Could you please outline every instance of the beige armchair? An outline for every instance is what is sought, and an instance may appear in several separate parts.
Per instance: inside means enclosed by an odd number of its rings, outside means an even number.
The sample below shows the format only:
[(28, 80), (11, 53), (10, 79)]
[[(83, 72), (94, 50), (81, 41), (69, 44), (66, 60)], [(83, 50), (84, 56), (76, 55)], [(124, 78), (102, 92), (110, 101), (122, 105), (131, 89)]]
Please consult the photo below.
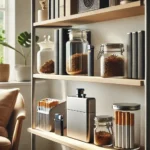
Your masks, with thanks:
[(17, 99), (13, 113), (10, 120), (9, 119), (9, 123), (7, 127), (8, 135), (9, 136), (8, 139), (4, 137), (1, 137), (0, 135), (0, 150), (18, 150), (19, 143), (21, 132), (23, 120), (25, 119), (26, 115), (24, 107), (24, 101), (22, 96), (19, 92)]

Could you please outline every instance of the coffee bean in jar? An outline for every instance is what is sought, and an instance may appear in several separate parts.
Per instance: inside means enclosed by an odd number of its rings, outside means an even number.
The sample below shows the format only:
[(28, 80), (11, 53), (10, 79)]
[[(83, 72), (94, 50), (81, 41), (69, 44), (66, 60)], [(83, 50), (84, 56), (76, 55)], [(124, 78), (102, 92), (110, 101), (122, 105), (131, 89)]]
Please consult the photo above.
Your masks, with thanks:
[(104, 78), (111, 77), (123, 77), (124, 75), (124, 71), (125, 67), (124, 66), (125, 62), (123, 54), (124, 51), (123, 44), (107, 43), (109, 44), (103, 44), (101, 45), (100, 56), (100, 71), (101, 77), (106, 77)]
[(67, 73), (72, 75), (81, 74), (87, 74), (87, 54), (79, 53), (75, 53), (77, 54), (73, 54), (72, 57), (71, 55), (67, 62), (66, 67)]
[(95, 122), (94, 135), (94, 144), (98, 146), (111, 146), (113, 142), (113, 129), (112, 120), (113, 120), (111, 116), (98, 116), (94, 118)]
[(40, 71), (42, 73), (53, 73), (54, 71), (54, 61), (52, 60), (50, 60), (46, 62), (41, 66)]

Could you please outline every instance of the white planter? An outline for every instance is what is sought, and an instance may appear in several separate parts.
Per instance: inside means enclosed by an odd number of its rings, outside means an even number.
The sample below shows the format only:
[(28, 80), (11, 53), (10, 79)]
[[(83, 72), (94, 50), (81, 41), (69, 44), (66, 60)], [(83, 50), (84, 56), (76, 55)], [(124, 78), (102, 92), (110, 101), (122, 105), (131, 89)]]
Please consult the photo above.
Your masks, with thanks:
[(20, 82), (25, 81), (30, 81), (31, 79), (31, 66), (17, 65), (15, 67), (16, 77), (16, 81)]

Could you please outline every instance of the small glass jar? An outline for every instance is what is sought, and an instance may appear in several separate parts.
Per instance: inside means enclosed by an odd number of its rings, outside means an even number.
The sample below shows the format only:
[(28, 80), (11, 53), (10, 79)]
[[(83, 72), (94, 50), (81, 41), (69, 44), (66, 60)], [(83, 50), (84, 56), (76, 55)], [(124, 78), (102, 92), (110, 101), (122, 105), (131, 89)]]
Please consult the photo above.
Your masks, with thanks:
[(88, 52), (87, 48), (88, 44), (87, 39), (87, 32), (86, 30), (72, 29), (73, 30), (69, 30), (69, 40), (66, 44), (66, 71), (69, 75), (86, 74), (87, 74), (87, 52)]
[(38, 44), (40, 47), (40, 51), (38, 51), (37, 56), (37, 69), (38, 73), (53, 73), (54, 71), (54, 50), (53, 52), (54, 48), (54, 44), (51, 40), (50, 42), (50, 36), (44, 36), (45, 40), (42, 42), (38, 43)]
[(123, 44), (113, 43), (110, 43), (106, 44), (102, 44), (100, 48), (100, 76), (103, 77), (107, 78), (108, 77), (123, 77), (124, 75), (124, 69), (125, 63), (123, 54), (124, 50), (124, 48)]
[(94, 137), (94, 144), (98, 146), (110, 146), (112, 145), (113, 137), (113, 120), (111, 116), (98, 116), (96, 117), (95, 118), (95, 122)]
[(114, 148), (121, 149), (136, 150), (140, 149), (140, 104), (130, 103), (115, 103), (114, 105), (113, 103), (114, 115)]

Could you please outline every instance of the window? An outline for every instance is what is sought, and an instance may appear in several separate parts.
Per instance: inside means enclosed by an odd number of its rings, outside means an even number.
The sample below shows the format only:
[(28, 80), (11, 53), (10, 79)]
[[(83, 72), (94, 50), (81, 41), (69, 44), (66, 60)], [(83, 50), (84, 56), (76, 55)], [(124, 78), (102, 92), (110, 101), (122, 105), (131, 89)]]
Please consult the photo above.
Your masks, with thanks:
[[(5, 4), (5, 0), (0, 0), (0, 30), (5, 29), (5, 17), (6, 11)], [(3, 51), (4, 53), (3, 48), (3, 47), (4, 46), (0, 45), (0, 57), (3, 57)]]

